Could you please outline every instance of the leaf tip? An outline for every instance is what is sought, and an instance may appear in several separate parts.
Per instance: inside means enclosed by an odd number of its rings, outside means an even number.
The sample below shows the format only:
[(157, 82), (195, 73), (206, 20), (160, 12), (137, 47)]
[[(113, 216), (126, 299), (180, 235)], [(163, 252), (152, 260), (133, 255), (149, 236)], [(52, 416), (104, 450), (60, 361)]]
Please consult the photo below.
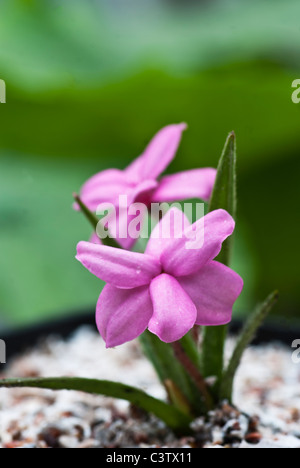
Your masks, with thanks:
[(270, 301), (274, 303), (275, 303), (279, 300), (280, 294), (278, 290), (275, 290), (270, 296)]
[(230, 146), (231, 146), (232, 150), (234, 149), (236, 144), (236, 140), (237, 140), (235, 131), (233, 131), (229, 133), (227, 140), (227, 147)]

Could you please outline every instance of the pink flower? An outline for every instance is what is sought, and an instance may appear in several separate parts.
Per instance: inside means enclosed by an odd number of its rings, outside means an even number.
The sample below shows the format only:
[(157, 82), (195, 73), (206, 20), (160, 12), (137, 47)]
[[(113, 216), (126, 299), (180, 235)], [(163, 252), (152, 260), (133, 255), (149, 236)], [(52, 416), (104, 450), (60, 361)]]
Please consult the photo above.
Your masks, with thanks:
[[(232, 317), (232, 307), (242, 290), (243, 282), (239, 275), (227, 267), (213, 260), (221, 250), (223, 241), (233, 233), (235, 224), (231, 216), (223, 209), (212, 212), (191, 226), (184, 214), (175, 208), (170, 210), (154, 230), (149, 241), (145, 255), (85, 242), (78, 243), (77, 259), (93, 274), (108, 283), (101, 294), (97, 305), (96, 320), (98, 328), (108, 347), (114, 347), (135, 339), (144, 332), (147, 328), (165, 342), (174, 342), (182, 338), (195, 324), (209, 326), (223, 325), (229, 323)], [(199, 248), (187, 249), (187, 244), (191, 238), (201, 238), (204, 230), (203, 245), (199, 244)], [(163, 232), (171, 232), (171, 238), (166, 238)]]
[[(173, 160), (181, 140), (182, 133), (186, 128), (185, 124), (166, 126), (154, 137), (142, 155), (123, 171), (114, 169), (104, 171), (92, 177), (83, 187), (81, 193), (81, 199), (91, 211), (96, 211), (99, 205), (106, 203), (113, 204), (117, 211), (117, 225), (121, 217), (121, 223), (125, 223), (125, 232), (133, 217), (123, 216), (118, 210), (120, 195), (127, 195), (128, 205), (135, 203), (143, 203), (148, 207), (154, 202), (173, 202), (191, 198), (198, 198), (208, 201), (211, 195), (216, 175), (216, 170), (209, 168), (193, 170), (159, 178)], [(118, 239), (120, 244), (125, 248), (129, 248), (137, 241), (128, 234), (126, 239)]]

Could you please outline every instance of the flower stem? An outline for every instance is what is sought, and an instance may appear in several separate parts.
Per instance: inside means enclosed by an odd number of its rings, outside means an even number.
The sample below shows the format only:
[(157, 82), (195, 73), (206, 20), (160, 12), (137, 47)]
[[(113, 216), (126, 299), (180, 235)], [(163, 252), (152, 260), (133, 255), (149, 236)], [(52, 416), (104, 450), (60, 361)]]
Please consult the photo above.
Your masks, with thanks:
[(192, 409), (186, 397), (185, 396), (176, 384), (171, 380), (167, 379), (164, 383), (169, 397), (170, 402), (183, 413), (190, 417), (192, 417)]
[[(100, 222), (100, 220), (94, 213), (90, 211), (86, 205), (83, 202), (78, 194), (74, 193), (73, 195), (74, 199), (80, 208), (81, 211), (92, 226), (95, 232), (97, 233), (97, 227)], [(107, 246), (120, 249), (121, 247), (116, 240), (111, 237), (108, 235), (105, 239), (101, 239), (102, 243), (103, 244)]]
[(198, 369), (195, 365), (185, 353), (182, 346), (180, 342), (176, 342), (172, 344), (175, 355), (179, 362), (181, 363), (196, 385), (202, 396), (207, 410), (211, 410), (213, 407), (213, 400), (205, 380), (202, 375)]
[(80, 208), (80, 209), (92, 226), (94, 230), (95, 231), (96, 231), (99, 221), (100, 221), (94, 213), (90, 211), (87, 207), (83, 202), (78, 194), (74, 193), (73, 196), (74, 199)]
[(191, 331), (191, 335), (194, 342), (197, 347), (198, 347), (199, 343), (199, 341), (201, 333), (201, 327), (197, 325), (195, 325)]

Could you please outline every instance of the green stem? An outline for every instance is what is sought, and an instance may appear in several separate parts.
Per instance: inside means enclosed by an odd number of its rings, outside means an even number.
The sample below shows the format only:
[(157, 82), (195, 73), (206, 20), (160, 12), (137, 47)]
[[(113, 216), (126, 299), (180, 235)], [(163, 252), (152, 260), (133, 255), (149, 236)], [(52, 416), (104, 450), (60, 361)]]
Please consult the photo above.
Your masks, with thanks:
[[(192, 331), (183, 337), (180, 341), (181, 346), (185, 353), (193, 363), (198, 369), (200, 372), (201, 370), (201, 359), (199, 351), (198, 342), (195, 338), (195, 333), (193, 329)], [(197, 327), (198, 329), (198, 334), (199, 332), (199, 328), (201, 327)], [(199, 338), (199, 333), (198, 336)]]
[[(74, 193), (73, 195), (74, 199), (79, 206), (81, 210), (81, 211), (92, 226), (94, 231), (97, 232), (97, 229), (98, 225), (101, 220), (92, 212), (88, 209), (88, 208), (83, 202), (78, 194)], [(112, 238), (109, 235), (105, 238), (101, 239), (103, 245), (120, 249), (121, 247), (117, 242), (116, 240)]]
[(172, 381), (167, 379), (164, 383), (169, 397), (169, 399), (172, 403), (177, 408), (183, 413), (189, 416), (190, 417), (192, 417), (192, 409), (187, 399), (176, 384)]
[(179, 433), (188, 433), (191, 418), (174, 407), (166, 403), (148, 395), (143, 391), (127, 385), (115, 382), (95, 380), (91, 379), (62, 377), (60, 378), (50, 378), (24, 379), (0, 380), (0, 387), (13, 388), (38, 388), (54, 390), (74, 390), (92, 394), (96, 394), (126, 400), (150, 413), (152, 413), (165, 422), (170, 428)]
[[(158, 337), (148, 331), (147, 331), (139, 338), (145, 355), (153, 365), (163, 385), (166, 385), (166, 381), (173, 381), (183, 394), (196, 415), (202, 414), (205, 409), (199, 397), (199, 391), (187, 372), (187, 371), (176, 358), (172, 346), (161, 341), (160, 341)], [(197, 365), (199, 359), (195, 352), (194, 345), (190, 336), (187, 336), (183, 338), (184, 348), (189, 354), (190, 359)]]
[(186, 370), (194, 382), (200, 393), (203, 399), (204, 404), (207, 411), (211, 410), (213, 407), (213, 401), (207, 385), (204, 379), (199, 370), (186, 354), (180, 342), (176, 342), (172, 344), (174, 350), (175, 356), (182, 365)]

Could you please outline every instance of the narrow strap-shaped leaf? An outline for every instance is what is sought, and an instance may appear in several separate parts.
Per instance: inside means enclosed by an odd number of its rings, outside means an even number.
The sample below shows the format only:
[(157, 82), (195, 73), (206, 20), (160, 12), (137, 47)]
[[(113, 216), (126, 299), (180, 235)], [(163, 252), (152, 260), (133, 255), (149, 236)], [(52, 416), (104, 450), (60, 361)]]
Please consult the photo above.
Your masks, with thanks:
[[(74, 193), (76, 194), (73, 194), (74, 199), (79, 206), (81, 210), (81, 211), (92, 226), (94, 231), (96, 232), (97, 231), (97, 227), (100, 221), (100, 219), (92, 212), (89, 209), (83, 202), (78, 194)], [(102, 244), (111, 247), (117, 248), (121, 248), (121, 247), (116, 240), (107, 236), (106, 238), (102, 239), (101, 240)]]
[(219, 399), (219, 394), (220, 384), (223, 372), (224, 366), (224, 353), (225, 345), (227, 334), (227, 326), (220, 326), (216, 327), (205, 327), (203, 335), (202, 355), (203, 363), (202, 365), (204, 377), (206, 378), (213, 377), (217, 379), (212, 389), (212, 391), (217, 403)]
[(120, 399), (126, 400), (150, 413), (152, 413), (162, 420), (172, 429), (177, 432), (181, 432), (188, 431), (191, 420), (187, 415), (182, 413), (176, 408), (162, 401), (150, 396), (143, 391), (127, 385), (115, 382), (97, 380), (91, 379), (62, 377), (60, 378), (48, 378), (0, 380), (0, 387), (13, 388), (27, 387), (34, 388), (38, 388), (54, 390), (74, 390), (92, 394), (97, 394)]
[[(235, 219), (237, 202), (236, 193), (236, 138), (233, 132), (228, 136), (218, 167), (216, 180), (209, 207), (209, 211), (213, 211), (219, 209), (223, 209), (230, 213)], [(224, 350), (227, 332), (227, 327), (221, 326), (219, 327), (204, 327), (203, 338), (203, 372), (205, 377), (216, 377), (217, 381), (214, 390), (216, 399), (218, 399), (220, 386), (224, 365)], [(224, 242), (222, 250), (217, 259), (220, 262), (229, 266), (231, 257), (233, 238), (231, 237)]]
[(228, 367), (224, 373), (222, 381), (221, 398), (231, 401), (235, 374), (240, 364), (243, 355), (246, 349), (253, 340), (257, 331), (264, 321), (278, 299), (278, 292), (273, 292), (266, 300), (263, 304), (259, 305), (246, 324), (238, 340)]
[[(225, 209), (234, 219), (236, 218), (237, 200), (236, 166), (237, 162), (236, 137), (234, 131), (228, 135), (225, 145), (218, 167), (216, 180), (210, 202), (209, 207), (209, 212), (219, 209)], [(231, 261), (232, 246), (233, 244), (231, 235), (223, 244), (222, 250), (217, 259), (219, 262), (228, 266)]]

